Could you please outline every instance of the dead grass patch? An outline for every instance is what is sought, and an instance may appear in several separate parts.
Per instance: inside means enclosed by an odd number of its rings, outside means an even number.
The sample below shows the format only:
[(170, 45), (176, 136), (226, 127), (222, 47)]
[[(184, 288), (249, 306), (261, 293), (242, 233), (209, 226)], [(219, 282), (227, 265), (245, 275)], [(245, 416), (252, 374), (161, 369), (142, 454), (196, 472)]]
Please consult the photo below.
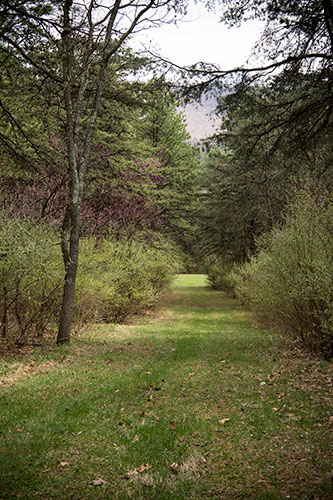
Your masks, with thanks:
[(215, 312), (217, 313), (212, 313), (211, 316), (212, 318), (217, 319), (228, 317), (229, 316), (225, 313), (219, 313)]
[(47, 373), (56, 368), (58, 368), (63, 365), (54, 361), (49, 361), (38, 363), (31, 361), (28, 365), (22, 362), (8, 374), (0, 378), (0, 384), (2, 385), (13, 386), (22, 379), (25, 378), (41, 375)]

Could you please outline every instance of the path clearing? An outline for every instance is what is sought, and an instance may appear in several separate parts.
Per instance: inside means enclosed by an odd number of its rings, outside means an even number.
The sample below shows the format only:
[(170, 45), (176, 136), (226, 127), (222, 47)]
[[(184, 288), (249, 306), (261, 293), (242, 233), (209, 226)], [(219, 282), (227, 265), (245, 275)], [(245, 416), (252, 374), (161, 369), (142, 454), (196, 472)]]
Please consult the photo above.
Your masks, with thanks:
[(134, 499), (157, 500), (206, 499), (235, 500), (330, 499), (332, 493), (330, 479), (330, 426), (332, 422), (332, 369), (328, 363), (311, 358), (275, 334), (258, 328), (245, 310), (222, 293), (207, 289), (204, 275), (180, 275), (175, 282), (173, 291), (163, 307), (131, 325), (96, 325), (69, 346), (47, 348), (22, 358), (4, 360), (1, 369), (0, 499)]

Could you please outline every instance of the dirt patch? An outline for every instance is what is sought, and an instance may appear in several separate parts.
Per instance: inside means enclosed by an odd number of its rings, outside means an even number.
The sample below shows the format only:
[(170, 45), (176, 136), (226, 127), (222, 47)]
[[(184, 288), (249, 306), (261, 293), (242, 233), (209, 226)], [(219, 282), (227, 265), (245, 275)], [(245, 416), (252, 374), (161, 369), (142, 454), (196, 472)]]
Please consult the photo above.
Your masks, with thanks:
[(24, 378), (47, 373), (56, 368), (61, 366), (62, 364), (52, 361), (48, 361), (41, 363), (37, 363), (33, 361), (28, 364), (21, 363), (13, 370), (8, 374), (0, 378), (0, 385), (12, 386), (20, 380)]

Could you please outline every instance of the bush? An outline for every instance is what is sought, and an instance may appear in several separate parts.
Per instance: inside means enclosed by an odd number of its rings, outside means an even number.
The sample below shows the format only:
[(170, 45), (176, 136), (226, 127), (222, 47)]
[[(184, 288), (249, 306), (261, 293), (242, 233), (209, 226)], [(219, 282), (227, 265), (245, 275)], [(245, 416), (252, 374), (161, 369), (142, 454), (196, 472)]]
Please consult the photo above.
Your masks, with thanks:
[(142, 244), (135, 242), (128, 243), (105, 240), (98, 243), (92, 238), (81, 241), (80, 260), (77, 282), (77, 288), (75, 318), (76, 323), (80, 323), (95, 320), (100, 320), (112, 322), (122, 322), (130, 315), (136, 314), (155, 305), (162, 293), (171, 281), (175, 270), (175, 264), (166, 252), (150, 248)]
[(63, 270), (61, 255), (55, 234), (41, 224), (37, 227), (27, 219), (18, 220), (9, 218), (2, 212), (0, 219), (0, 306), (2, 338), (24, 344), (29, 341), (39, 341), (50, 324), (56, 322), (60, 306)]
[(327, 359), (333, 355), (333, 203), (326, 195), (303, 190), (289, 206), (287, 218), (283, 227), (275, 229), (260, 242), (258, 255), (240, 269), (236, 278), (236, 288), (237, 294), (251, 304), (261, 320), (278, 327), (285, 332), (290, 332), (302, 340), (304, 344), (314, 351), (321, 352)]
[(230, 286), (231, 291), (233, 296), (239, 299), (243, 305), (251, 306), (253, 301), (253, 296), (254, 280), (256, 273), (256, 267), (257, 261), (253, 256), (250, 261), (244, 262), (243, 264), (235, 263), (231, 269), (228, 275), (228, 279)]
[(233, 294), (233, 284), (230, 278), (230, 274), (233, 267), (232, 261), (226, 258), (224, 259), (219, 258), (221, 259), (216, 259), (207, 264), (206, 272), (208, 277), (208, 281), (211, 287), (216, 290), (221, 290)]
[(180, 267), (179, 272), (183, 274), (202, 274), (206, 273), (206, 266), (202, 259), (194, 255), (191, 255), (183, 251), (178, 250), (179, 259), (179, 263)]
[[(5, 340), (19, 343), (40, 342), (46, 330), (57, 326), (62, 297), (64, 270), (58, 235), (43, 224), (37, 226), (27, 219), (11, 219), (2, 214), (0, 220), (0, 333)], [(76, 287), (76, 298), (74, 316), (74, 326), (78, 327), (89, 321), (101, 321), (120, 322), (130, 315), (138, 313), (153, 306), (158, 300), (173, 277), (175, 269), (175, 263), (168, 252), (153, 249), (138, 243), (111, 242), (107, 240), (97, 241), (93, 238), (81, 239), (80, 256)]]

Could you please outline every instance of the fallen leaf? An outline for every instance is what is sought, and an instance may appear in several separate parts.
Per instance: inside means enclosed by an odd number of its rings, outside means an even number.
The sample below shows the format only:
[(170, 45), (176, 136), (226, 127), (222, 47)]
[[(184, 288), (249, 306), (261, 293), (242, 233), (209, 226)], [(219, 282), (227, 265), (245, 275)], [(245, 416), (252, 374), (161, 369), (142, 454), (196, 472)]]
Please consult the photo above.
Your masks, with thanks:
[(190, 373), (189, 374), (190, 377), (194, 375), (196, 373), (192, 372)]
[(273, 413), (274, 412), (276, 412), (280, 409), (278, 408), (274, 408), (276, 407), (272, 408)]
[(176, 430), (178, 426), (178, 424), (176, 422), (170, 421), (169, 424), (171, 430)]
[(71, 465), (68, 463), (69, 462), (63, 461), (60, 463), (60, 467), (63, 467)]
[(170, 463), (170, 468), (174, 474), (175, 473), (178, 474), (179, 470), (179, 464), (177, 463), (172, 463), (171, 465)]
[(94, 486), (98, 486), (106, 484), (106, 481), (101, 478), (97, 478), (97, 479), (90, 481), (89, 484)]
[(145, 465), (141, 465), (141, 467), (137, 469), (137, 472), (140, 473), (145, 472), (143, 471), (149, 470), (152, 466), (147, 464)]
[(145, 374), (151, 375), (153, 373), (150, 371), (146, 371)]
[(127, 475), (130, 479), (132, 476), (136, 476), (138, 475), (138, 471), (135, 469), (133, 470), (131, 470), (127, 472)]
[(226, 418), (219, 420), (220, 425), (221, 424), (224, 424), (230, 420), (230, 418)]

